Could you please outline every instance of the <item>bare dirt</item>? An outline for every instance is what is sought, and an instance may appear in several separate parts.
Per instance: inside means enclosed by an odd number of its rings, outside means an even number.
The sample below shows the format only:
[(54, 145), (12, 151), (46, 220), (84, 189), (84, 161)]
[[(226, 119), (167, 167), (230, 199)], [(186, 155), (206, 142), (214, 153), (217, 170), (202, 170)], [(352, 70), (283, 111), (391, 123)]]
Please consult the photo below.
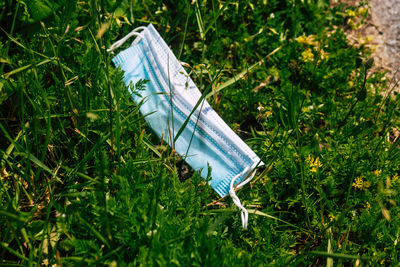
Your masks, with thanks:
[[(348, 35), (350, 39), (356, 42), (361, 38), (359, 36), (372, 38), (371, 45), (373, 45), (375, 51), (373, 56), (375, 63), (375, 70), (387, 70), (387, 78), (398, 80), (400, 76), (400, 0), (371, 0), (369, 3), (369, 14), (363, 26), (357, 30), (349, 30)], [(353, 6), (359, 6), (360, 1), (342, 1)]]
[(390, 71), (391, 75), (398, 76), (398, 71), (400, 67), (400, 0), (374, 0), (370, 2), (371, 6), (371, 21), (375, 29), (374, 34), (376, 38), (376, 56), (380, 58), (382, 66)]

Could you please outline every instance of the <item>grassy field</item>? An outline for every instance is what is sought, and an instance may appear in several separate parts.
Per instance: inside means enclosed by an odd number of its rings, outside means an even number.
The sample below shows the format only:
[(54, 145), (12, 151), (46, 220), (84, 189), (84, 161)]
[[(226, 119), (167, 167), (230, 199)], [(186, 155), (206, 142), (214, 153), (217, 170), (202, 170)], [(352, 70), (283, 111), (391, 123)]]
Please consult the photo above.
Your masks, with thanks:
[[(361, 37), (358, 47), (351, 45), (343, 29), (360, 27), (368, 14), (368, 4), (362, 1), (354, 7), (322, 0), (210, 0), (206, 1), (104, 0), (79, 1), (75, 0), (4, 0), (0, 5), (0, 266), (75, 266), (123, 266), (127, 265), (168, 266), (398, 266), (400, 262), (399, 236), (400, 232), (400, 137), (400, 95), (394, 90), (398, 82), (385, 79), (384, 73), (371, 72), (373, 47), (369, 38)], [(106, 51), (109, 46), (134, 28), (149, 23), (154, 25), (179, 59), (190, 66), (186, 68), (201, 91), (213, 84), (208, 101), (223, 119), (263, 160), (265, 167), (238, 194), (250, 214), (248, 230), (242, 230), (239, 212), (229, 197), (222, 199), (168, 147), (159, 140), (145, 122), (122, 80), (123, 73), (111, 64), (112, 55)]]

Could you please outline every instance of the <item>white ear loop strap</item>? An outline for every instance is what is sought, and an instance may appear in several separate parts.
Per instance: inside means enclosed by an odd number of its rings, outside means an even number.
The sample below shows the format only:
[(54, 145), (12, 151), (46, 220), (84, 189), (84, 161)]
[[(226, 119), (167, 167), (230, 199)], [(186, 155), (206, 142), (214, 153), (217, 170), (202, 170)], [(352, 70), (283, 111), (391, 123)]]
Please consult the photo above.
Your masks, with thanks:
[[(242, 172), (237, 175), (231, 180), (229, 194), (231, 197), (234, 203), (241, 211), (241, 215), (242, 225), (243, 229), (247, 229), (248, 221), (248, 212), (244, 206), (242, 205), (240, 200), (237, 196), (235, 192), (234, 184), (237, 179), (244, 174), (245, 174), (249, 171), (250, 167), (246, 167)], [(242, 187), (246, 184), (254, 177), (256, 173), (254, 169), (257, 164), (254, 164), (251, 168), (251, 169), (253, 173), (245, 180), (237, 186), (237, 188), (241, 188)]]
[[(142, 26), (138, 27), (133, 30), (128, 34), (124, 37), (117, 41), (113, 44), (111, 45), (109, 49), (107, 49), (107, 52), (111, 52), (118, 48), (119, 47), (129, 39), (130, 37), (135, 36), (142, 38), (143, 38), (143, 36), (140, 32), (139, 34), (138, 31), (147, 29), (145, 28), (147, 27)], [(135, 40), (132, 44), (132, 45), (135, 43), (136, 39)]]

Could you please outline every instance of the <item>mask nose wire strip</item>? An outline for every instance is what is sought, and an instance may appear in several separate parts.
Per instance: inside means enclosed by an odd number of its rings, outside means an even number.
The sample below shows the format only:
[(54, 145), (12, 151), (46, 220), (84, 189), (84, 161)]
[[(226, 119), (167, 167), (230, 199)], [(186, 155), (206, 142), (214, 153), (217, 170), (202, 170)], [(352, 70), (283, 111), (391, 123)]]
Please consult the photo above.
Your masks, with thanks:
[[(241, 211), (241, 215), (242, 225), (243, 229), (247, 229), (248, 221), (248, 212), (244, 206), (242, 205), (240, 200), (237, 196), (235, 192), (234, 184), (237, 179), (244, 174), (247, 173), (250, 168), (251, 167), (246, 167), (242, 172), (237, 175), (231, 180), (229, 194), (231, 197), (234, 203)], [(238, 185), (241, 187), (245, 185), (247, 183), (254, 177), (255, 173), (255, 171), (253, 171), (253, 172), (249, 178), (248, 178), (240, 184)]]
[(125, 36), (111, 45), (109, 49), (107, 49), (107, 52), (111, 52), (118, 48), (119, 47), (129, 39), (130, 37), (135, 36), (142, 38), (143, 38), (143, 36), (140, 32), (139, 34), (138, 31), (147, 29), (145, 28), (147, 27), (141, 26), (139, 27), (138, 27), (133, 30)]

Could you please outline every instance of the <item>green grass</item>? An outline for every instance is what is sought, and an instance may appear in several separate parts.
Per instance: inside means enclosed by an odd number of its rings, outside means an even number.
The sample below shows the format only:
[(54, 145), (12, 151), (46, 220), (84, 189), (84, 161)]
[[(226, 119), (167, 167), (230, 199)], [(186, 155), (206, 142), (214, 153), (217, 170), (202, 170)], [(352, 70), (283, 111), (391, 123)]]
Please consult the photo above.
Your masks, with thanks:
[[(400, 204), (399, 94), (392, 91), (398, 84), (384, 79), (384, 74), (372, 72), (369, 45), (351, 46), (343, 30), (365, 15), (362, 9), (320, 0), (222, 1), (96, 1), (19, 1), (7, 0), (0, 3), (0, 156), (1, 160), (0, 217), (0, 265), (56, 265), (233, 266), (317, 266), (380, 265), (395, 266), (399, 264)], [(221, 116), (252, 148), (266, 164), (251, 184), (237, 193), (250, 213), (249, 230), (242, 230), (239, 212), (229, 198), (222, 199), (168, 147), (161, 143), (146, 124), (122, 81), (123, 73), (111, 64), (112, 55), (105, 51), (112, 43), (136, 27), (152, 22), (176, 55), (191, 66), (192, 78), (201, 90), (212, 87), (208, 100)], [(135, 84), (137, 91), (146, 84)]]

